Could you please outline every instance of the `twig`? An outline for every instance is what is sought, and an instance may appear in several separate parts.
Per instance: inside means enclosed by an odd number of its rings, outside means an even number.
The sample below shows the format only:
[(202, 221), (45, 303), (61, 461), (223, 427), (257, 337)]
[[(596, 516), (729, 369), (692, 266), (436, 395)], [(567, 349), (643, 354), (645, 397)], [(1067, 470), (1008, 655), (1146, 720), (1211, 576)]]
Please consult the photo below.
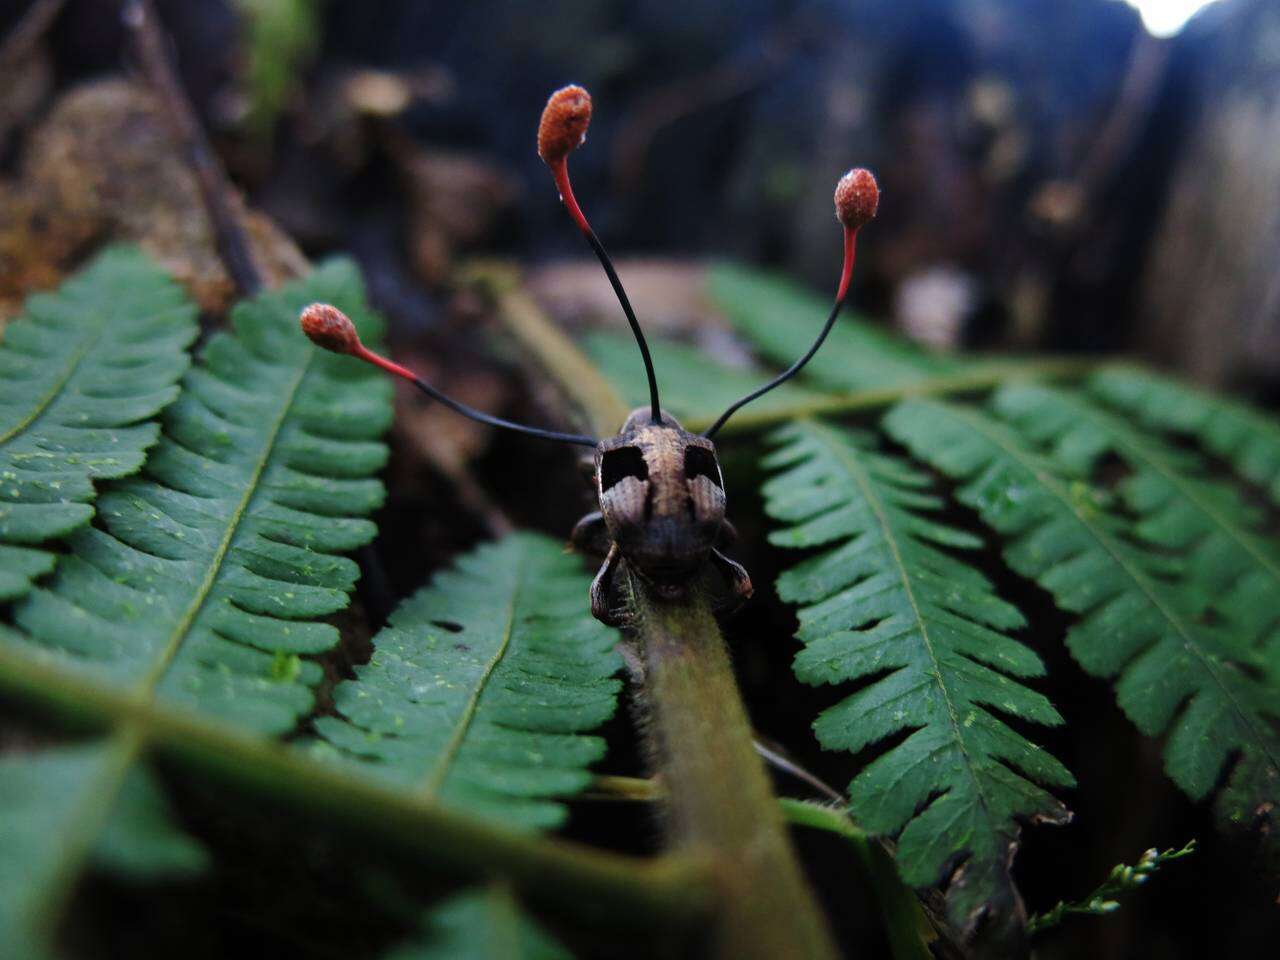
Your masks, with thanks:
[(263, 288), (262, 275), (254, 261), (239, 217), (231, 200), (233, 190), (181, 86), (168, 51), (169, 42), (150, 0), (124, 0), (123, 19), (132, 36), (133, 46), (145, 75), (158, 98), (165, 118), (184, 152), (195, 177), (213, 230), (216, 247), (236, 289), (242, 297), (253, 296)]

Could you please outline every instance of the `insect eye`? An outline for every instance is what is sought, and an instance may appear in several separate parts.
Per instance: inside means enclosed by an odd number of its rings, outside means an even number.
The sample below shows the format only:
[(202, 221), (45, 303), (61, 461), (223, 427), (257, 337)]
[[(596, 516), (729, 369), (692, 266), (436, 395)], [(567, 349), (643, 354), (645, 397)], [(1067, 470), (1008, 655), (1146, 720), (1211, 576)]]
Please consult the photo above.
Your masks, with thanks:
[(690, 445), (685, 449), (684, 470), (686, 478), (691, 480), (699, 476), (705, 476), (717, 487), (721, 487), (720, 471), (715, 454), (703, 447)]
[(639, 448), (634, 446), (626, 446), (604, 451), (601, 463), (601, 490), (606, 491), (627, 477), (633, 477), (641, 481), (647, 481), (649, 476), (648, 467)]

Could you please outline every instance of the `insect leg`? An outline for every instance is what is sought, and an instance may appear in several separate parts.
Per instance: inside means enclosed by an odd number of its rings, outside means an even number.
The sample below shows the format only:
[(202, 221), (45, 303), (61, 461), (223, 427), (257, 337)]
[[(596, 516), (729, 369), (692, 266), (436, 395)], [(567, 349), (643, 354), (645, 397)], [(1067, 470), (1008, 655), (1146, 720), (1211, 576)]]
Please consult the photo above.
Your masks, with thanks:
[(598, 556), (607, 554), (612, 544), (601, 511), (594, 511), (582, 517), (575, 525), (570, 535), (570, 542), (575, 550)]
[(734, 600), (730, 605), (730, 612), (737, 609), (753, 595), (753, 588), (749, 575), (743, 566), (727, 557), (719, 549), (712, 549), (710, 556), (711, 561), (724, 575), (731, 585), (734, 595)]
[(591, 611), (596, 619), (609, 626), (620, 626), (620, 620), (609, 607), (608, 596), (614, 573), (620, 557), (620, 550), (615, 542), (610, 547), (605, 560), (592, 582), (589, 592)]

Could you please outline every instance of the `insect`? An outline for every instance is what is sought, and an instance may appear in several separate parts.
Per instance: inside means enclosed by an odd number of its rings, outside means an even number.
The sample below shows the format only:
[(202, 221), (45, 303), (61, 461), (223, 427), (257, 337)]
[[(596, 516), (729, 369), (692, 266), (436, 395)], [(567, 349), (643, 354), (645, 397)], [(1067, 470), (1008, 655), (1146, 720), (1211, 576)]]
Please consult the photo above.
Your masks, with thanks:
[(871, 172), (853, 168), (839, 180), (835, 194), (836, 215), (843, 228), (844, 249), (842, 271), (832, 311), (807, 352), (786, 370), (734, 403), (701, 435), (689, 432), (661, 408), (656, 374), (644, 334), (612, 262), (574, 197), (566, 165), (569, 154), (584, 142), (592, 111), (590, 95), (582, 87), (568, 86), (551, 94), (538, 128), (538, 153), (551, 171), (564, 205), (603, 267), (636, 340), (648, 380), (649, 404), (630, 413), (617, 436), (601, 439), (518, 424), (481, 412), (450, 398), (406, 368), (368, 350), (362, 345), (350, 320), (330, 304), (311, 304), (301, 312), (302, 331), (318, 346), (368, 362), (410, 382), (429, 397), (478, 422), (540, 438), (594, 448), (595, 485), (599, 509), (581, 519), (570, 537), (575, 547), (605, 556), (590, 589), (591, 611), (597, 619), (614, 626), (625, 616), (611, 605), (613, 581), (622, 563), (648, 583), (660, 598), (679, 598), (708, 562), (718, 569), (731, 587), (733, 608), (749, 599), (753, 591), (748, 571), (721, 551), (737, 537), (726, 516), (725, 488), (713, 438), (736, 411), (791, 378), (814, 356), (829, 334), (847, 297), (858, 230), (875, 216), (880, 193)]

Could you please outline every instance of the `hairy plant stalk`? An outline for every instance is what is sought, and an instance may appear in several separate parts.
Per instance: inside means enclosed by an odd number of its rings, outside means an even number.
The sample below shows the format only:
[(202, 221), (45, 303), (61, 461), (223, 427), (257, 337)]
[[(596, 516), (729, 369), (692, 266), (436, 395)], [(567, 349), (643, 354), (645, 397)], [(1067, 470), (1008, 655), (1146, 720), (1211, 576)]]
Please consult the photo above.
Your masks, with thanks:
[(646, 715), (641, 725), (655, 769), (661, 773), (666, 792), (666, 832), (674, 849), (711, 856), (723, 899), (712, 933), (712, 956), (726, 958), (824, 958), (837, 956), (831, 935), (801, 872), (762, 763), (753, 746), (751, 728), (736, 685), (727, 650), (704, 590), (696, 584), (681, 601), (664, 600), (651, 596), (644, 584), (631, 574), (632, 633), (641, 650), (645, 674), (643, 699)]

